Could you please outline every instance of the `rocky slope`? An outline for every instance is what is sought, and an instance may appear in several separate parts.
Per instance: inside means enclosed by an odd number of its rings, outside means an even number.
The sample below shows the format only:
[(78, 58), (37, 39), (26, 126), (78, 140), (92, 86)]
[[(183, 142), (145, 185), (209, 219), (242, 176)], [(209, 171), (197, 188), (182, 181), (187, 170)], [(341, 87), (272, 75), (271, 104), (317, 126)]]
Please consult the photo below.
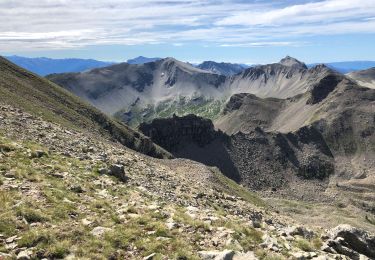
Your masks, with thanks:
[(373, 68), (371, 68), (364, 70), (352, 72), (347, 74), (348, 76), (356, 81), (361, 85), (370, 88), (375, 88), (375, 67)]
[(286, 57), (278, 63), (252, 67), (247, 69), (241, 73), (229, 79), (229, 84), (232, 94), (243, 93), (250, 93), (262, 98), (270, 97), (283, 98), (293, 97), (293, 96), (304, 93), (309, 90), (320, 84), (324, 81), (331, 78), (339, 78), (343, 76), (323, 65), (318, 65), (310, 69), (307, 68), (305, 64), (291, 57)]
[(183, 63), (171, 58), (139, 65), (120, 64), (83, 73), (62, 74), (50, 75), (49, 79), (89, 102), (106, 113), (112, 115), (129, 124), (135, 126), (142, 122), (149, 122), (154, 118), (171, 116), (175, 113), (182, 115), (192, 113), (212, 119), (216, 119), (224, 104), (233, 94), (244, 93), (251, 93), (263, 98), (267, 97), (286, 98), (301, 94), (319, 84), (324, 85), (326, 81), (335, 80), (343, 76), (324, 66), (318, 66), (308, 69), (304, 63), (290, 57), (286, 57), (278, 63), (260, 66), (251, 67), (234, 76), (224, 76), (196, 68), (187, 63)]
[(47, 80), (39, 77), (27, 71), (0, 57), (0, 101), (6, 104), (10, 104), (16, 107), (24, 109), (33, 114), (41, 116), (48, 120), (55, 121), (73, 128), (80, 128), (89, 129), (93, 131), (113, 138), (123, 144), (142, 153), (161, 158), (170, 156), (167, 152), (154, 144), (147, 138), (125, 125), (110, 118), (98, 110), (79, 99), (67, 91)]

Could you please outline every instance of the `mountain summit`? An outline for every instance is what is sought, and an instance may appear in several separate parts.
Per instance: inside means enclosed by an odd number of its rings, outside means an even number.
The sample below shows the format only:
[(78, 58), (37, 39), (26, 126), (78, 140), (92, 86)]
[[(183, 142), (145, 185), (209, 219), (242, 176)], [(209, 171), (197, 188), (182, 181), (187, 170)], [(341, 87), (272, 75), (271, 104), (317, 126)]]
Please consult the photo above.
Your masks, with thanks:
[(150, 58), (142, 56), (139, 56), (133, 59), (128, 59), (126, 62), (129, 64), (143, 64), (145, 63), (157, 61), (161, 59), (162, 58), (156, 58), (158, 57), (152, 58)]
[(283, 65), (293, 67), (291, 66), (301, 67), (305, 69), (307, 69), (307, 66), (302, 62), (292, 57), (288, 56), (284, 57), (286, 58), (281, 59), (279, 63)]

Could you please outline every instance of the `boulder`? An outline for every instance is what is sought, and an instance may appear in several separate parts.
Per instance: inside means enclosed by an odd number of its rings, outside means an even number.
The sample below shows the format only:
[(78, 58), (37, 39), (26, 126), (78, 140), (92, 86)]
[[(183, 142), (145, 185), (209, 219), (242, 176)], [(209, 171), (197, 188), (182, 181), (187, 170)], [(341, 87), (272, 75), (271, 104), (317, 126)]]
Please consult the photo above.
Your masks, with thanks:
[(287, 227), (282, 233), (282, 235), (287, 236), (297, 236), (297, 235), (302, 237), (306, 239), (310, 239), (314, 237), (314, 232), (310, 230), (305, 227), (301, 226), (290, 226), (292, 227)]
[[(358, 228), (353, 227), (349, 225), (344, 224), (338, 226), (334, 228), (329, 231), (330, 240), (327, 241), (328, 246), (332, 247), (338, 252), (342, 254), (348, 255), (350, 257), (354, 256), (359, 257), (359, 254), (362, 254), (370, 258), (375, 258), (375, 236), (371, 235), (365, 231)], [(347, 251), (349, 253), (344, 253)]]
[(332, 253), (336, 253), (348, 256), (351, 259), (359, 260), (360, 258), (360, 254), (353, 250), (347, 247), (342, 244), (342, 238), (338, 238), (335, 240), (331, 240), (333, 239), (328, 240), (325, 245), (324, 244), (322, 250), (326, 252)]
[(198, 254), (202, 260), (232, 260), (234, 255), (235, 255), (235, 252), (231, 250), (226, 250), (222, 251), (202, 251), (198, 252)]
[(109, 174), (114, 176), (123, 181), (127, 181), (125, 180), (127, 179), (125, 173), (124, 166), (119, 164), (114, 164), (110, 166), (109, 170)]
[(24, 260), (31, 259), (32, 253), (32, 251), (30, 250), (22, 250), (24, 251), (20, 251), (17, 256), (17, 260)]
[(251, 252), (241, 253), (237, 253), (233, 256), (233, 260), (255, 260), (259, 259), (255, 256), (254, 252), (253, 252), (249, 251)]

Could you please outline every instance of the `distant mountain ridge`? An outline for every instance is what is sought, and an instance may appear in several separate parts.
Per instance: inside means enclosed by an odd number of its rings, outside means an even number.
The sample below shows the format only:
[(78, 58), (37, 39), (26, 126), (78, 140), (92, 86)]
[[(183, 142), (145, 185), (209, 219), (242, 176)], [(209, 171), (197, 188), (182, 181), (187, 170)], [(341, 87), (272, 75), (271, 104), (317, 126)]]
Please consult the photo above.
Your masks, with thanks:
[(249, 66), (242, 64), (227, 63), (221, 62), (220, 63), (213, 61), (205, 61), (197, 66), (198, 68), (222, 75), (229, 76), (237, 74), (248, 68)]
[(150, 62), (154, 62), (163, 59), (161, 58), (156, 57), (154, 58), (150, 58), (142, 56), (138, 56), (138, 57), (132, 59), (128, 59), (126, 62), (129, 64), (142, 64)]
[[(344, 61), (342, 62), (333, 62), (323, 63), (327, 66), (339, 72), (344, 74), (356, 71), (368, 69), (372, 67), (375, 67), (375, 61)], [(320, 63), (311, 63), (313, 64), (308, 64), (308, 67), (313, 67), (319, 64)]]
[(95, 68), (105, 67), (114, 64), (114, 62), (105, 62), (92, 59), (79, 59), (75, 58), (65, 59), (55, 59), (42, 57), (38, 58), (30, 58), (18, 56), (6, 56), (7, 59), (19, 66), (41, 76), (45, 76), (49, 74), (58, 73), (76, 72), (80, 72)]
[(364, 70), (352, 72), (347, 74), (347, 76), (355, 80), (359, 84), (366, 87), (375, 89), (375, 67), (374, 67)]
[(291, 57), (287, 56), (278, 63), (250, 67), (239, 73), (232, 76), (224, 76), (194, 67), (190, 64), (179, 61), (173, 58), (167, 58), (153, 62), (141, 64), (134, 64), (122, 63), (81, 73), (56, 74), (48, 76), (49, 79), (89, 102), (106, 113), (115, 116), (125, 122), (135, 126), (142, 122), (148, 121), (158, 117), (168, 117), (174, 114), (183, 115), (193, 113), (213, 120), (218, 115), (227, 99), (234, 94), (241, 93), (251, 93), (263, 98), (271, 97), (278, 98), (286, 98), (301, 94), (338, 73), (325, 66), (321, 65), (308, 69), (305, 64)]

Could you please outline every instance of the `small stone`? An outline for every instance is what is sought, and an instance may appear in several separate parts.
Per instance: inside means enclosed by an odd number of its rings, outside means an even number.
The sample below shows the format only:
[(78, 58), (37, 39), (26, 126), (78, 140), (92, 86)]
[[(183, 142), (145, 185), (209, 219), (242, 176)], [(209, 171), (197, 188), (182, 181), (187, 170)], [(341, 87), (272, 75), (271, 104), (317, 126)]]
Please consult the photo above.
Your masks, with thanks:
[(196, 212), (200, 210), (196, 207), (190, 206), (189, 206), (187, 207), (187, 211), (192, 212)]
[(30, 159), (36, 158), (40, 158), (47, 155), (47, 153), (45, 151), (41, 150), (38, 150), (31, 152), (30, 157)]
[(262, 227), (261, 223), (262, 222), (257, 219), (253, 219), (255, 220), (252, 220), (252, 226), (255, 228), (261, 228)]
[(234, 255), (235, 255), (235, 252), (231, 250), (225, 250), (223, 251), (202, 251), (198, 252), (198, 254), (201, 258), (203, 260), (232, 260)]
[(112, 166), (111, 164), (108, 174), (112, 175), (123, 181), (127, 181), (125, 180), (127, 179), (125, 173), (124, 166), (119, 164), (113, 164)]
[(84, 191), (84, 189), (79, 185), (75, 185), (71, 187), (70, 190), (76, 193), (83, 193)]
[(24, 250), (20, 252), (19, 252), (17, 256), (17, 260), (23, 260), (30, 259), (32, 254), (32, 251), (30, 250)]
[(56, 178), (61, 178), (61, 179), (65, 177), (66, 176), (62, 173), (51, 173), (50, 175)]
[(177, 228), (177, 224), (174, 222), (167, 222), (166, 225), (169, 230), (176, 228)]
[(94, 222), (92, 221), (91, 221), (85, 218), (86, 219), (82, 219), (81, 221), (84, 226), (88, 226), (92, 224)]
[(306, 239), (309, 239), (313, 238), (314, 234), (314, 232), (302, 226), (292, 226), (287, 228), (286, 227), (285, 233), (289, 236), (295, 236), (297, 235), (302, 237)]
[(5, 248), (9, 250), (13, 250), (13, 249), (17, 248), (18, 244), (15, 242), (11, 243), (7, 244), (6, 243)]
[(11, 172), (6, 172), (4, 175), (4, 177), (9, 178), (15, 178), (15, 174)]
[(99, 174), (103, 175), (108, 174), (108, 169), (104, 168), (101, 168), (98, 170)]
[(0, 259), (11, 259), (12, 255), (0, 252)]
[(166, 237), (157, 237), (156, 240), (163, 241), (167, 241), (171, 239), (172, 238)]
[(10, 237), (5, 240), (5, 242), (9, 244), (10, 243), (14, 242), (17, 238), (17, 235)]
[(284, 247), (288, 250), (291, 250), (291, 245), (290, 247), (289, 243), (284, 243)]
[(143, 258), (143, 260), (150, 260), (154, 259), (154, 258), (156, 255), (156, 253), (153, 253)]
[(100, 227), (99, 225), (99, 227), (95, 227), (90, 233), (95, 236), (98, 237), (100, 237), (104, 235), (104, 233), (105, 233), (112, 230), (111, 228)]

